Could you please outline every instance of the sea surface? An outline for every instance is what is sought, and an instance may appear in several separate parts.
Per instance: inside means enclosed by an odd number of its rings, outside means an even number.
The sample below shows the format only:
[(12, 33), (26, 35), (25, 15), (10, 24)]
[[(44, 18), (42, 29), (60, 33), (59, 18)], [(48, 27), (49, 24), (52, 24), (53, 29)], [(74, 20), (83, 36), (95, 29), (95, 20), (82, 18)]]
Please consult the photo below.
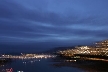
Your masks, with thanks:
[(90, 62), (82, 61), (74, 61), (70, 62), (69, 60), (64, 60), (60, 59), (62, 60), (55, 58), (51, 58), (47, 59), (15, 59), (7, 63), (3, 64), (1, 64), (0, 71), (1, 72), (108, 72), (108, 63), (99, 62), (95, 61), (97, 62), (88, 61)]
[(0, 72), (6, 72), (7, 69), (8, 71), (9, 72), (83, 72), (83, 71), (75, 67), (68, 67), (63, 65), (63, 66), (58, 64), (61, 62), (56, 62), (52, 59), (27, 59), (29, 60), (25, 59), (27, 60), (15, 59), (17, 60), (12, 60), (12, 61), (3, 65), (1, 65), (0, 69), (1, 71)]

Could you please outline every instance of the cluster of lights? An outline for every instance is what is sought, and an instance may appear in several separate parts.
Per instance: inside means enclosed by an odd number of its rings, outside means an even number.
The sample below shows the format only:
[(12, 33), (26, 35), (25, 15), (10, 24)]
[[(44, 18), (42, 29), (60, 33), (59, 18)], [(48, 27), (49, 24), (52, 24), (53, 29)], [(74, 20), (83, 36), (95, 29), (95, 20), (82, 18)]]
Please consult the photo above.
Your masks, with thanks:
[(70, 49), (62, 51), (57, 52), (65, 56), (74, 56), (76, 54), (82, 54), (93, 55), (97, 55), (108, 56), (108, 48), (90, 48), (86, 46), (81, 46), (83, 47), (79, 47), (74, 49)]
[(8, 58), (21, 59), (34, 59), (35, 57), (35, 59), (39, 58), (43, 58), (47, 59), (48, 58), (53, 58), (57, 56), (53, 55), (48, 55), (40, 54), (42, 55), (32, 54), (26, 54), (24, 55), (15, 56), (13, 55), (2, 55), (0, 58)]
[(32, 63), (37, 62), (35, 61), (40, 61), (40, 58), (39, 60), (35, 60), (27, 61), (23, 61), (23, 64)]
[(13, 68), (9, 68), (11, 69), (2, 69), (2, 72), (13, 72)]
[(108, 47), (108, 40), (103, 40), (105, 41), (101, 41), (94, 44), (96, 44), (96, 47), (103, 48), (103, 47), (106, 48)]
[[(10, 69), (2, 69), (2, 72), (13, 72), (13, 68), (8, 68)], [(19, 70), (16, 72), (25, 72), (23, 71), (19, 71)]]

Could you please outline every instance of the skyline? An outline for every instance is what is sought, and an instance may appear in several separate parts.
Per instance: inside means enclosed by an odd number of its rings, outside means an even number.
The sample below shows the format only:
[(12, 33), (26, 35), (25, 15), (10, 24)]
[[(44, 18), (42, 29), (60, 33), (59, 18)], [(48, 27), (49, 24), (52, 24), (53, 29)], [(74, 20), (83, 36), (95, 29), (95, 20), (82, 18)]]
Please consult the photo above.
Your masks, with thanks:
[(95, 0), (91, 1), (81, 0), (39, 0), (15, 0), (1, 0), (0, 3), (0, 41), (1, 47), (6, 44), (15, 47), (14, 45), (18, 46), (25, 45), (24, 47), (28, 49), (31, 49), (30, 46), (36, 50), (46, 50), (46, 49), (55, 47), (60, 46), (69, 46), (83, 44), (88, 44), (92, 43), (96, 41), (105, 40), (103, 39), (108, 39), (108, 29), (107, 31), (108, 23), (108, 11), (107, 6), (108, 8), (107, 0), (101, 1), (103, 0)]

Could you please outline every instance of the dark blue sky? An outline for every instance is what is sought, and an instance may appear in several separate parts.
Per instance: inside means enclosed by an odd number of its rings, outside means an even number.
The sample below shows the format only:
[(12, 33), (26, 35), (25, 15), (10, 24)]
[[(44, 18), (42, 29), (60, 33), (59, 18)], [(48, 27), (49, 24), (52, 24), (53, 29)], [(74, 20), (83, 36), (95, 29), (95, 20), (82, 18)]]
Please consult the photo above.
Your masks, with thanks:
[(68, 46), (80, 44), (88, 44), (96, 41), (103, 40), (108, 38), (108, 0), (0, 0), (0, 40), (1, 48), (3, 48), (5, 44), (6, 45), (12, 45), (9, 47), (16, 49), (15, 46), (19, 46), (19, 50), (23, 47), (27, 49), (35, 48), (33, 49), (35, 50), (40, 50), (38, 51), (44, 50), (48, 48), (52, 48), (55, 46)]

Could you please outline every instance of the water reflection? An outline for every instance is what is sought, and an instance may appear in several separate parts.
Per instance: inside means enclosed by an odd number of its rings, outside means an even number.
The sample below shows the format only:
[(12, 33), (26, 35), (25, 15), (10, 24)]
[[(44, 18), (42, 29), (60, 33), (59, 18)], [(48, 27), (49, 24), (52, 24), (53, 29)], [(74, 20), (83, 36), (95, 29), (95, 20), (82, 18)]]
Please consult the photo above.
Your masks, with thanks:
[(28, 59), (30, 60), (27, 59), (23, 60), (19, 59), (21, 60), (17, 59), (15, 62), (15, 60), (11, 62), (10, 62), (3, 67), (0, 67), (0, 72), (80, 72), (80, 70), (78, 70), (75, 68), (56, 68), (53, 66), (51, 65), (53, 64), (52, 59), (54, 58), (49, 58), (51, 59)]
[(99, 61), (82, 60), (79, 59), (75, 60), (56, 58), (53, 58), (49, 59), (31, 59), (19, 60), (9, 61), (4, 63), (0, 63), (1, 67), (0, 68), (0, 72), (62, 72), (60, 71), (65, 72), (108, 72), (108, 64), (107, 62)]
[(71, 60), (67, 59), (69, 60), (64, 59), (60, 59), (59, 57), (59, 59), (57, 58), (55, 59), (53, 59), (52, 62), (55, 62), (51, 65), (58, 68), (66, 67), (70, 67), (74, 68), (72, 67), (77, 68), (83, 70), (85, 72), (108, 72), (108, 62), (98, 61), (92, 61), (88, 60), (90, 61), (84, 60)]

